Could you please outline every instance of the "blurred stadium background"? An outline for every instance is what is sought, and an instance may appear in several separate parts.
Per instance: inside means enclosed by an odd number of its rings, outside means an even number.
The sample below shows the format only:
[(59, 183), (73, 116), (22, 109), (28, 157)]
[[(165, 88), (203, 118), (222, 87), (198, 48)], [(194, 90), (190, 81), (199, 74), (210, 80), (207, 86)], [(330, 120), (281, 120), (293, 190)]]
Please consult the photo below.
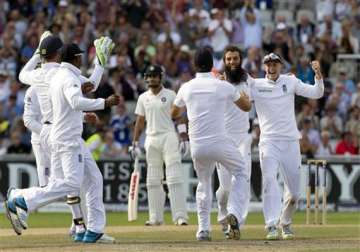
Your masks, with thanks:
[[(309, 65), (310, 60), (320, 60), (326, 87), (325, 96), (319, 100), (296, 98), (297, 121), (302, 134), (301, 150), (305, 158), (321, 157), (330, 160), (328, 176), (329, 206), (334, 209), (359, 209), (360, 195), (360, 122), (360, 0), (207, 0), (98, 0), (94, 1), (76, 0), (71, 1), (35, 0), (0, 0), (0, 202), (9, 186), (22, 187), (36, 185), (37, 181), (30, 141), (30, 133), (25, 127), (22, 119), (25, 91), (27, 87), (18, 81), (18, 73), (37, 48), (39, 37), (47, 28), (67, 42), (76, 42), (84, 51), (82, 73), (90, 75), (95, 55), (93, 40), (103, 35), (111, 36), (116, 45), (99, 88), (92, 96), (105, 97), (115, 92), (122, 95), (122, 102), (117, 108), (98, 113), (103, 123), (93, 127), (85, 127), (84, 136), (95, 157), (104, 176), (104, 200), (108, 209), (120, 210), (125, 208), (131, 165), (126, 151), (131, 142), (134, 119), (134, 110), (137, 98), (147, 88), (141, 76), (148, 64), (162, 64), (166, 70), (165, 86), (176, 91), (180, 85), (193, 77), (195, 73), (192, 61), (192, 55), (197, 47), (207, 45), (213, 49), (215, 63), (214, 72), (222, 72), (222, 51), (228, 43), (238, 45), (243, 51), (243, 67), (254, 77), (265, 77), (260, 59), (269, 52), (276, 52), (285, 59), (284, 73), (292, 73), (309, 85), (313, 85), (313, 73)], [(261, 206), (261, 190), (260, 173), (257, 157), (257, 145), (260, 133), (255, 111), (251, 111), (253, 145), (252, 208), (259, 210)], [(183, 166), (186, 171), (186, 189), (190, 208), (194, 203), (194, 190), (197, 180), (188, 159)], [(145, 210), (147, 201), (144, 180), (142, 177), (140, 207)], [(219, 27), (209, 33), (220, 22), (233, 32), (227, 33)], [(302, 173), (302, 181), (305, 189), (305, 173)], [(143, 175), (146, 167), (143, 162)]]

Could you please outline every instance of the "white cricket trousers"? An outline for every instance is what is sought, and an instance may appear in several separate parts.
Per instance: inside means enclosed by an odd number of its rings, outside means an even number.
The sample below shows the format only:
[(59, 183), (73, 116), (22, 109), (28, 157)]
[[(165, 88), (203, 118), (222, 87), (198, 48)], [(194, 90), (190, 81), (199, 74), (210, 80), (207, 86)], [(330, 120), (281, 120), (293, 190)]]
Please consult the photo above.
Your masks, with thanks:
[(40, 207), (60, 199), (66, 196), (80, 196), (80, 188), (83, 187), (86, 194), (86, 205), (88, 209), (88, 229), (94, 232), (103, 233), (105, 225), (105, 211), (103, 201), (103, 178), (89, 150), (87, 149), (83, 140), (80, 138), (70, 143), (62, 144), (52, 144), (51, 157), (51, 176), (48, 185), (42, 188), (38, 187), (16, 190), (14, 195), (22, 195), (24, 198), (30, 213)]
[(40, 143), (34, 143), (33, 141), (32, 146), (33, 152), (36, 160), (36, 164), (38, 177), (39, 186), (42, 187), (46, 186), (48, 184), (50, 172), (50, 162), (47, 162), (46, 158), (44, 154), (45, 150), (42, 147)]
[(245, 163), (240, 156), (236, 144), (229, 138), (225, 136), (219, 136), (219, 138), (215, 139), (211, 142), (195, 142), (190, 139), (191, 149), (191, 154), (198, 179), (198, 184), (196, 192), (196, 198), (198, 217), (198, 232), (205, 230), (210, 230), (210, 215), (212, 204), (212, 200), (213, 194), (211, 182), (216, 163), (217, 162), (224, 166), (229, 171), (232, 177), (227, 209), (228, 213), (235, 215), (238, 220), (240, 220), (244, 212), (245, 206), (241, 203), (246, 201), (247, 197), (246, 193), (248, 189), (249, 185), (248, 175), (245, 167)]
[[(228, 214), (227, 211), (228, 196), (230, 192), (231, 188), (231, 174), (224, 166), (219, 163), (216, 164), (219, 181), (219, 187), (216, 192), (216, 196), (218, 205), (218, 222), (223, 222)], [(248, 180), (250, 181), (251, 173), (251, 146), (252, 138), (249, 133), (245, 132), (246, 133), (234, 134), (228, 136), (235, 142), (237, 147), (241, 158), (244, 162)], [(241, 214), (241, 218), (238, 220), (242, 226), (244, 224), (248, 213), (248, 209), (251, 195), (251, 183), (249, 183), (249, 187), (246, 190), (246, 197), (245, 201), (240, 203), (244, 206), (244, 213)]]
[(163, 164), (165, 163), (166, 182), (169, 190), (169, 197), (172, 215), (172, 219), (175, 223), (179, 218), (188, 219), (186, 207), (186, 203), (184, 183), (184, 171), (181, 162), (181, 156), (179, 148), (179, 142), (178, 137), (175, 131), (161, 134), (154, 136), (147, 136), (144, 145), (146, 151), (147, 171), (147, 177), (146, 181), (148, 194), (149, 216), (150, 222), (163, 222), (163, 216), (165, 200), (165, 193), (163, 189), (163, 183), (164, 175)]
[[(263, 211), (265, 220), (266, 228), (280, 224), (280, 226), (291, 224), (293, 215), (296, 210), (300, 192), (300, 178), (301, 156), (299, 142), (298, 140), (289, 141), (277, 140), (265, 140), (259, 142), (259, 148), (260, 162), (262, 173), (262, 179)], [(284, 181), (283, 204), (281, 200), (282, 199), (279, 184), (277, 180), (279, 169)]]

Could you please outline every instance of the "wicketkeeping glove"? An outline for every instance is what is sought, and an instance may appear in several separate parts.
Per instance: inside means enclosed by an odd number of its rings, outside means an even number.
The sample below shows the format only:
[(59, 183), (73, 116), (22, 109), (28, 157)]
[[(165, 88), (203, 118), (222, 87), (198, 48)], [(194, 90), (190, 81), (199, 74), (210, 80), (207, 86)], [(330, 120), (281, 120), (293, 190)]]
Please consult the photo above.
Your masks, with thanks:
[(47, 37), (52, 35), (52, 34), (51, 32), (47, 30), (48, 31), (43, 32), (43, 33), (40, 38), (38, 47), (37, 48), (35, 52), (35, 54), (39, 54), (40, 52), (40, 45), (43, 40)]
[(189, 141), (181, 141), (180, 144), (180, 151), (182, 155), (182, 157), (185, 157), (190, 154), (190, 146)]
[(134, 142), (132, 146), (130, 146), (128, 151), (130, 155), (130, 156), (134, 161), (140, 154), (141, 156), (141, 150), (139, 146), (138, 147), (138, 142)]
[(95, 50), (96, 48), (96, 55), (99, 63), (102, 67), (106, 67), (105, 66), (111, 53), (113, 49), (115, 44), (113, 42), (109, 37), (101, 37), (100, 39), (96, 39), (94, 42)]

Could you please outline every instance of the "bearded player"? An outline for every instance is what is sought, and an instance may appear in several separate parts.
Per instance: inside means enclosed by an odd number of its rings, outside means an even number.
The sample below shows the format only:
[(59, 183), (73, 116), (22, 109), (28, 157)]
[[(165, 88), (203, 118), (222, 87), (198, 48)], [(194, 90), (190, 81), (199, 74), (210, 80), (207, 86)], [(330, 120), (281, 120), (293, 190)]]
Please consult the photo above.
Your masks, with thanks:
[[(225, 114), (225, 125), (227, 134), (235, 143), (239, 151), (241, 158), (245, 163), (246, 171), (248, 176), (248, 180), (250, 180), (251, 170), (251, 143), (252, 139), (249, 133), (249, 113), (239, 109), (232, 101), (227, 106), (227, 110)], [(249, 95), (250, 91), (249, 87), (254, 80), (249, 76), (241, 66), (242, 60), (241, 55), (241, 51), (238, 47), (230, 45), (225, 48), (223, 56), (223, 59), (225, 67), (224, 79), (233, 85), (237, 91), (242, 92), (242, 91)], [(218, 221), (223, 227), (223, 231), (227, 237), (227, 226), (226, 217), (228, 214), (227, 207), (228, 199), (231, 188), (231, 174), (228, 169), (219, 163), (217, 163), (217, 171), (219, 179), (219, 187), (216, 193), (218, 204)], [(250, 182), (249, 185), (246, 189), (246, 199), (242, 202), (244, 206), (244, 211), (239, 221), (240, 225), (244, 224), (248, 211), (248, 207), (250, 199)]]
[[(278, 226), (281, 228), (282, 239), (294, 239), (294, 234), (290, 226), (292, 222), (292, 217), (297, 208), (297, 204), (300, 194), (300, 178), (301, 157), (299, 144), (300, 134), (296, 123), (294, 105), (295, 95), (299, 95), (307, 98), (318, 99), (322, 97), (324, 92), (324, 86), (319, 62), (313, 61), (311, 66), (315, 74), (315, 85), (311, 85), (304, 83), (299, 79), (294, 76), (286, 75), (280, 75), (283, 65), (283, 61), (280, 56), (272, 53), (264, 57), (263, 62), (266, 74), (265, 78), (255, 79), (254, 83), (251, 87), (251, 98), (254, 103), (258, 117), (261, 132), (259, 146), (260, 163), (262, 172), (263, 194), (263, 209), (265, 220), (266, 228), (268, 232), (266, 238), (272, 240), (279, 239)], [(282, 199), (277, 177), (279, 169), (284, 181), (284, 198)]]
[(181, 124), (177, 125), (178, 132), (182, 138), (179, 149), (179, 139), (176, 132), (175, 127), (170, 115), (170, 110), (176, 95), (174, 91), (164, 88), (162, 84), (164, 76), (164, 72), (161, 66), (156, 65), (147, 67), (145, 75), (145, 80), (148, 84), (149, 90), (139, 96), (135, 112), (137, 116), (134, 133), (133, 143), (129, 150), (130, 154), (134, 159), (140, 152), (138, 141), (146, 121), (146, 137), (145, 144), (147, 167), (147, 177), (146, 181), (148, 194), (149, 218), (145, 225), (161, 225), (164, 221), (163, 214), (166, 194), (163, 189), (163, 164), (165, 163), (166, 180), (168, 188), (173, 222), (178, 225), (187, 225), (187, 219), (186, 202), (183, 184), (183, 170), (181, 166), (181, 151), (185, 156), (189, 151), (189, 143), (187, 137), (185, 124)]

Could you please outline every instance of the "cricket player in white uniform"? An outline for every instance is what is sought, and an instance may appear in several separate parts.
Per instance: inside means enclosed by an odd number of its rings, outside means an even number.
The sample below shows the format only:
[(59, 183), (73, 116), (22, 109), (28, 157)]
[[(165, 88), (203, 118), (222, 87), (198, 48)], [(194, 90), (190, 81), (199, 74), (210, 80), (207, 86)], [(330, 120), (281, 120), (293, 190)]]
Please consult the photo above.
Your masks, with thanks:
[(24, 111), (23, 118), (24, 124), (31, 132), (31, 140), (32, 148), (36, 161), (37, 170), (38, 176), (39, 186), (42, 187), (46, 186), (48, 184), (49, 172), (49, 167), (44, 166), (43, 156), (43, 150), (40, 143), (40, 134), (42, 127), (41, 119), (42, 117), (39, 102), (34, 87), (29, 87), (26, 91), (24, 99)]
[[(22, 83), (30, 85), (34, 87), (39, 97), (40, 109), (43, 116), (43, 126), (40, 134), (41, 144), (40, 142), (41, 154), (37, 159), (40, 166), (39, 170), (49, 171), (50, 163), (50, 141), (49, 137), (52, 123), (52, 108), (49, 95), (49, 88), (52, 78), (60, 66), (60, 53), (59, 51), (62, 46), (62, 42), (57, 36), (51, 36), (50, 32), (46, 31), (40, 38), (40, 45), (38, 50), (20, 72), (19, 78)], [(100, 83), (106, 61), (106, 57), (104, 45), (113, 43), (109, 38), (102, 38), (94, 41), (97, 55), (97, 61), (95, 61), (95, 68), (93, 74), (88, 79), (80, 75), (82, 84), (81, 88), (83, 93), (90, 91), (95, 91)], [(69, 196), (67, 202), (71, 209), (73, 216), (73, 221), (70, 230), (71, 234), (77, 233), (83, 234), (84, 224), (80, 206), (80, 198)], [(86, 113), (83, 119), (88, 120), (95, 114)], [(49, 172), (46, 172), (45, 179), (47, 182), (49, 178)], [(88, 165), (95, 165), (92, 161), (85, 164), (85, 168)], [(40, 68), (36, 68), (41, 61), (42, 57), (43, 63)], [(103, 240), (109, 236), (102, 236), (100, 240)], [(89, 157), (85, 156), (85, 160), (90, 160), (91, 156)], [(81, 237), (74, 237), (76, 241), (81, 239)], [(93, 211), (90, 209), (89, 215)], [(89, 154), (87, 151), (85, 154)]]
[(53, 77), (49, 88), (53, 112), (53, 122), (50, 134), (51, 148), (51, 169), (53, 174), (47, 186), (43, 188), (36, 187), (25, 189), (9, 190), (7, 199), (5, 205), (8, 216), (16, 232), (21, 232), (22, 228), (27, 228), (27, 220), (28, 214), (41, 206), (46, 205), (67, 195), (79, 198), (80, 187), (84, 188), (86, 192), (87, 207), (89, 208), (88, 223), (87, 229), (83, 236), (82, 242), (97, 242), (103, 235), (103, 231), (105, 224), (105, 212), (102, 200), (102, 176), (96, 164), (92, 158), (81, 137), (83, 124), (82, 111), (90, 111), (103, 109), (118, 104), (120, 100), (119, 96), (113, 95), (105, 99), (90, 99), (84, 98), (82, 94), (80, 76), (81, 56), (82, 52), (75, 43), (64, 46), (62, 53), (63, 62)]
[[(319, 62), (315, 61), (311, 63), (312, 68), (315, 73), (315, 85), (310, 85), (302, 82), (294, 76), (290, 75), (280, 75), (282, 64), (282, 59), (277, 55), (273, 53), (265, 56), (263, 60), (266, 74), (266, 77), (262, 79), (255, 79), (254, 85), (251, 88), (251, 98), (254, 102), (259, 121), (261, 134), (260, 135), (259, 149), (260, 163), (262, 172), (263, 194), (263, 208), (266, 227), (268, 231), (267, 239), (279, 239), (277, 225), (281, 227), (283, 239), (294, 239), (294, 234), (290, 227), (293, 215), (296, 210), (300, 192), (300, 179), (301, 156), (299, 142), (301, 135), (298, 130), (295, 118), (294, 104), (295, 94), (312, 99), (317, 99), (322, 97), (324, 92), (324, 86)], [(284, 181), (284, 189), (283, 204), (279, 185), (277, 181), (277, 176), (279, 169)]]
[[(250, 180), (251, 172), (251, 146), (252, 138), (249, 132), (249, 113), (238, 109), (238, 107), (231, 101), (227, 106), (227, 110), (225, 114), (225, 126), (227, 135), (235, 142), (241, 157), (245, 164), (248, 180)], [(225, 47), (223, 59), (225, 67), (224, 79), (233, 84), (238, 92), (245, 92), (248, 96), (250, 92), (249, 87), (254, 80), (241, 68), (241, 50), (235, 46), (230, 46)], [(219, 187), (216, 194), (218, 205), (218, 222), (222, 225), (226, 236), (227, 234), (227, 222), (226, 222), (228, 197), (231, 187), (231, 173), (219, 163), (217, 165), (217, 172), (219, 180)], [(240, 225), (244, 224), (247, 216), (249, 203), (251, 194), (250, 189), (250, 182), (249, 186), (246, 190), (246, 200), (243, 202), (244, 206), (244, 212), (239, 221)]]
[(233, 177), (229, 196), (227, 221), (229, 225), (229, 234), (227, 238), (232, 239), (240, 239), (239, 221), (245, 211), (243, 202), (247, 199), (246, 192), (249, 186), (248, 175), (245, 167), (245, 163), (241, 158), (236, 144), (227, 135), (225, 127), (225, 117), (226, 107), (230, 102), (234, 102), (238, 107), (245, 111), (250, 111), (251, 105), (248, 96), (243, 92), (239, 93), (234, 86), (225, 81), (216, 79), (211, 73), (213, 65), (213, 57), (209, 49), (201, 48), (195, 54), (194, 62), (197, 69), (196, 77), (188, 82), (182, 85), (177, 94), (172, 111), (172, 118), (178, 118), (186, 107), (189, 124), (189, 134), (192, 160), (199, 180), (196, 193), (196, 198), (198, 217), (198, 230), (196, 236), (197, 240), (202, 241), (211, 240), (210, 231), (210, 214), (212, 202), (212, 188), (211, 183), (216, 161), (228, 169)]
[[(164, 73), (160, 65), (149, 66), (146, 70), (145, 77), (149, 90), (139, 96), (135, 112), (137, 116), (134, 133), (133, 144), (129, 150), (134, 159), (140, 152), (138, 145), (138, 141), (146, 121), (146, 137), (145, 144), (147, 167), (147, 177), (146, 182), (148, 195), (149, 219), (145, 225), (159, 225), (164, 222), (164, 218), (163, 214), (166, 195), (163, 189), (163, 164), (165, 163), (166, 180), (168, 188), (173, 222), (178, 225), (187, 225), (187, 221), (188, 217), (186, 207), (186, 202), (184, 188), (184, 177), (183, 168), (181, 164), (181, 151), (185, 153), (189, 151), (189, 144), (187, 135), (181, 139), (181, 150), (179, 147), (179, 139), (173, 122), (170, 113), (171, 107), (176, 96), (174, 91), (164, 88), (162, 84)], [(179, 133), (186, 133), (186, 124), (178, 125)]]

